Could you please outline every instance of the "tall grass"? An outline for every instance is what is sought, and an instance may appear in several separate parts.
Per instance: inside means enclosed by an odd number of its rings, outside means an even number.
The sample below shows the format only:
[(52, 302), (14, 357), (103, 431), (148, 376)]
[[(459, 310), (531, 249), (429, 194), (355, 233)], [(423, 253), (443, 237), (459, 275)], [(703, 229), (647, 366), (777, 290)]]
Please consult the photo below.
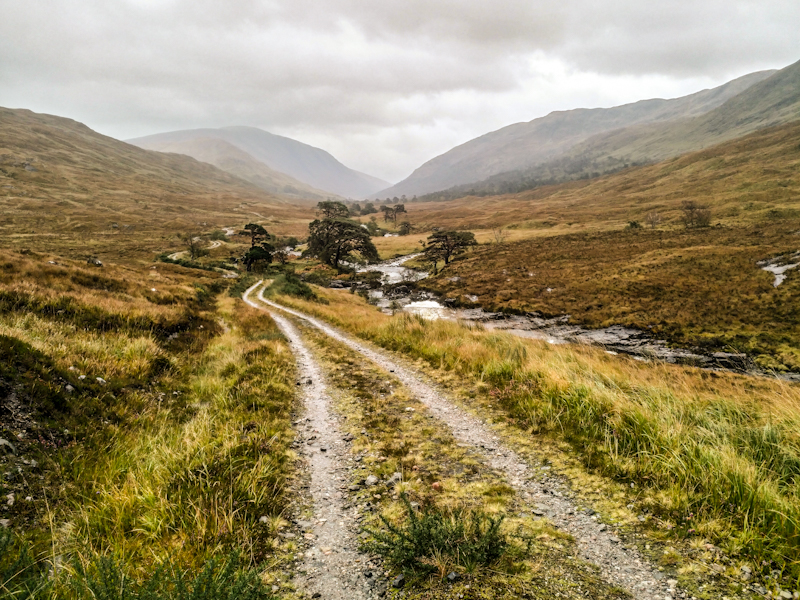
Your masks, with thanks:
[(792, 577), (800, 577), (800, 498), (796, 490), (800, 477), (800, 388), (784, 382), (713, 373), (668, 365), (647, 365), (606, 355), (601, 350), (572, 346), (558, 347), (450, 322), (428, 321), (409, 315), (386, 317), (351, 295), (326, 292), (329, 307), (283, 297), (283, 302), (318, 315), (384, 347), (405, 353), (436, 368), (452, 371), (483, 384), (511, 418), (515, 427), (535, 435), (552, 435), (570, 441), (588, 467), (622, 481), (635, 483), (652, 491), (648, 500), (665, 524), (681, 536), (703, 535), (725, 545), (727, 551), (754, 559), (766, 569), (779, 568)]

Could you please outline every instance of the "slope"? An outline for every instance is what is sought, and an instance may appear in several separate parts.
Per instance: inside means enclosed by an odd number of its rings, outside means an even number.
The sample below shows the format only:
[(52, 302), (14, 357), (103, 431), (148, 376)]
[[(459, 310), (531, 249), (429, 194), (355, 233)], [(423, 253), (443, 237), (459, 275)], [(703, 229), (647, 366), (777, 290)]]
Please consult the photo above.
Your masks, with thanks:
[[(259, 220), (272, 229), (285, 228), (287, 233), (301, 234), (311, 213), (309, 209), (290, 204), (286, 199), (267, 193), (245, 181), (190, 157), (151, 152), (97, 133), (82, 124), (69, 119), (22, 110), (0, 108), (0, 237), (3, 246), (26, 247), (41, 250), (57, 250), (63, 247), (75, 252), (81, 251), (117, 254), (126, 251), (147, 255), (163, 244), (162, 237), (176, 233), (231, 226), (251, 220)], [(136, 236), (137, 243), (120, 244), (120, 235)]]
[(418, 195), (446, 189), (454, 186), (480, 181), (498, 173), (527, 168), (550, 160), (564, 153), (577, 144), (597, 134), (641, 123), (661, 122), (703, 114), (717, 107), (744, 90), (770, 76), (775, 71), (763, 71), (744, 76), (719, 87), (672, 100), (652, 99), (607, 109), (582, 109), (554, 112), (544, 117), (525, 123), (517, 123), (487, 134), (454, 148), (419, 167), (411, 176), (394, 186), (380, 192), (378, 196), (405, 194)]
[(159, 148), (160, 152), (183, 154), (213, 165), (223, 170), (249, 182), (266, 191), (312, 199), (323, 200), (332, 194), (314, 188), (290, 176), (273, 169), (232, 144), (221, 139), (207, 138), (195, 138), (193, 139), (164, 144)]
[[(513, 196), (411, 204), (408, 217), (421, 230), (432, 226), (479, 229), (509, 225), (513, 242), (482, 247), (421, 284), (462, 303), (469, 296), (487, 308), (572, 316), (571, 322), (596, 328), (624, 324), (685, 347), (699, 346), (709, 351), (747, 352), (762, 368), (800, 372), (800, 313), (795, 302), (800, 289), (800, 272), (788, 269), (786, 280), (776, 286), (774, 274), (764, 270), (766, 260), (777, 259), (780, 264), (792, 264), (800, 246), (800, 178), (800, 121), (768, 128), (727, 143), (651, 165), (591, 180), (544, 187)], [(686, 228), (681, 220), (684, 200), (710, 207), (712, 227)], [(648, 214), (658, 215), (653, 228), (645, 223)]]
[(226, 127), (218, 129), (199, 129), (170, 132), (129, 140), (132, 143), (143, 148), (161, 151), (177, 143), (186, 143), (201, 138), (216, 139), (225, 141), (276, 171), (287, 174), (313, 187), (346, 197), (360, 198), (365, 197), (386, 186), (387, 182), (348, 168), (324, 150), (252, 127)]

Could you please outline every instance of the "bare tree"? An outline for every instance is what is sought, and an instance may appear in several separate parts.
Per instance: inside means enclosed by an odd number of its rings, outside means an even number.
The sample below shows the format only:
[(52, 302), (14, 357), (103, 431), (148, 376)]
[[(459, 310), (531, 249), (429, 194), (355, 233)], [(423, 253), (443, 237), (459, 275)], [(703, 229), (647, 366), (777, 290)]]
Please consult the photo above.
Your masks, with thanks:
[(687, 200), (682, 202), (681, 209), (683, 213), (682, 220), (687, 228), (692, 228), (709, 227), (711, 219), (711, 212), (708, 206), (699, 204), (692, 200)]
[(655, 229), (661, 222), (661, 215), (654, 210), (646, 215), (645, 220), (648, 225), (650, 225), (651, 229)]
[(492, 230), (495, 241), (499, 244), (502, 243), (508, 239), (509, 235), (508, 231), (504, 227), (500, 227)]

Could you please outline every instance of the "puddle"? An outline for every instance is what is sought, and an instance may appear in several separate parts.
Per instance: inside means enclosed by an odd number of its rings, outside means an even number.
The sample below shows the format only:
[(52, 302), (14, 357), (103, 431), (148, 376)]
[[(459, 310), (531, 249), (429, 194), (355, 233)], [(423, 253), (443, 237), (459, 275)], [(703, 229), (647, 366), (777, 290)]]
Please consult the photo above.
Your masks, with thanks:
[[(777, 288), (785, 281), (787, 277), (786, 272), (800, 266), (800, 251), (787, 256), (781, 256), (761, 261), (757, 263), (762, 269), (771, 273), (775, 276), (773, 286)], [(790, 262), (792, 261), (799, 261), (797, 262)]]

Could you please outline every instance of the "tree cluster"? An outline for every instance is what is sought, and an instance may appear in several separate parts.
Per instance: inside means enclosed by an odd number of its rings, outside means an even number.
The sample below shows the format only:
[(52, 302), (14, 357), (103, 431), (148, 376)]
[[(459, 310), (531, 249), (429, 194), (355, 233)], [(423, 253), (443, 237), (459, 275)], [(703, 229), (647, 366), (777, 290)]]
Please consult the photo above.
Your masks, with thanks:
[(317, 207), (318, 213), (322, 218), (314, 220), (309, 226), (308, 248), (303, 254), (316, 257), (338, 270), (341, 263), (356, 258), (369, 262), (379, 260), (378, 253), (371, 240), (369, 231), (360, 224), (349, 219), (349, 211), (345, 205), (339, 202), (328, 201), (319, 203)]
[(251, 239), (251, 246), (242, 258), (248, 272), (252, 271), (253, 267), (258, 264), (271, 264), (275, 247), (267, 241), (271, 239), (271, 237), (267, 230), (262, 226), (254, 223), (248, 223), (240, 233), (242, 235), (249, 235)]
[(456, 256), (465, 252), (471, 247), (478, 245), (473, 233), (468, 231), (452, 231), (437, 231), (428, 237), (427, 243), (424, 252), (426, 259), (433, 264), (435, 270), (439, 261), (443, 261), (447, 265)]
[(396, 204), (398, 205), (391, 206), (385, 205), (381, 207), (381, 210), (384, 214), (384, 222), (388, 222), (391, 221), (396, 223), (398, 214), (408, 213), (407, 212), (404, 204)]
[(682, 201), (681, 210), (683, 213), (682, 220), (686, 228), (692, 228), (709, 227), (711, 220), (711, 211), (707, 205), (703, 205), (691, 200)]

